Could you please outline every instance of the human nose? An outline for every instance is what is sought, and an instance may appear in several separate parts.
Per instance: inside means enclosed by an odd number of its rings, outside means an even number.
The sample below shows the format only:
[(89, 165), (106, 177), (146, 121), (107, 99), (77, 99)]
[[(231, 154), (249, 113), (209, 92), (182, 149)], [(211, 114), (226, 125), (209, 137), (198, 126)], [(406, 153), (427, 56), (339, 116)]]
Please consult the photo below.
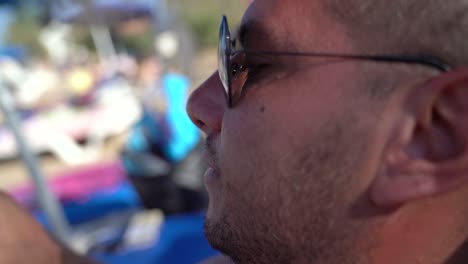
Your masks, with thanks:
[(225, 96), (221, 81), (217, 72), (215, 72), (201, 85), (191, 94), (187, 104), (187, 112), (193, 123), (207, 135), (220, 132), (222, 127), (222, 122), (224, 113), (227, 107), (226, 97)]

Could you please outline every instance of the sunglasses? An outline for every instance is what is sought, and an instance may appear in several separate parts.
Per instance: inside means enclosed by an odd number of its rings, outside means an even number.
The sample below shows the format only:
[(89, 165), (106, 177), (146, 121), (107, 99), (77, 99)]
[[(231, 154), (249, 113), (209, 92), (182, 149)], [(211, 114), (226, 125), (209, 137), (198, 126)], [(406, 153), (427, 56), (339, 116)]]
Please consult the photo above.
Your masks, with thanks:
[(360, 55), (331, 53), (303, 52), (252, 51), (244, 50), (236, 50), (235, 40), (231, 36), (230, 30), (226, 16), (222, 16), (219, 34), (218, 51), (218, 70), (221, 82), (222, 82), (228, 105), (231, 109), (243, 93), (244, 86), (246, 81), (248, 69), (245, 64), (241, 63), (243, 57), (254, 55), (275, 56), (310, 57), (330, 58), (341, 59), (393, 63), (403, 63), (420, 65), (429, 67), (445, 73), (451, 69), (449, 65), (435, 58), (426, 56), (387, 55)]

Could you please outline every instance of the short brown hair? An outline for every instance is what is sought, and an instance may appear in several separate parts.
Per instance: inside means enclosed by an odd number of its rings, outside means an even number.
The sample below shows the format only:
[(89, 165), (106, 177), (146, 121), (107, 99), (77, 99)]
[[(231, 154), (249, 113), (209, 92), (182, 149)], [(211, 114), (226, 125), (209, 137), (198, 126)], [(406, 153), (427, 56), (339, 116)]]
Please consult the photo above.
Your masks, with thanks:
[[(350, 38), (354, 40), (354, 45), (358, 51), (365, 54), (421, 55), (434, 57), (455, 68), (468, 65), (468, 0), (324, 0), (325, 9), (339, 22), (345, 25)], [(365, 93), (376, 99), (385, 99), (394, 92), (399, 83), (415, 71), (413, 67), (410, 71), (389, 71), (381, 67), (373, 67), (373, 74), (367, 75), (362, 86), (367, 89)]]
[(327, 8), (336, 19), (346, 25), (351, 38), (356, 40), (356, 45), (366, 51), (370, 50), (374, 53), (404, 53), (411, 54), (432, 55), (437, 57), (454, 67), (468, 66), (468, 0), (363, 0), (325, 0)]

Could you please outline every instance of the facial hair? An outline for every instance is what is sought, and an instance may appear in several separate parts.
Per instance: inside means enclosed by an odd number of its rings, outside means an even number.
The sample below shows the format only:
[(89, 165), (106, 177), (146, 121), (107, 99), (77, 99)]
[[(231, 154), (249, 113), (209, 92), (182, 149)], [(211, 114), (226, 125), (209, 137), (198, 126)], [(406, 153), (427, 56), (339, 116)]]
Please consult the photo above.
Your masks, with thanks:
[[(311, 143), (295, 146), (290, 153), (286, 153), (277, 160), (271, 161), (266, 167), (263, 163), (250, 177), (255, 180), (264, 177), (273, 177), (277, 180), (261, 186), (252, 183), (249, 189), (241, 189), (231, 184), (226, 184), (224, 191), (225, 205), (222, 217), (216, 220), (205, 219), (205, 233), (212, 246), (231, 258), (236, 264), (297, 263), (344, 264), (365, 263), (365, 255), (359, 255), (357, 239), (365, 234), (364, 227), (357, 223), (349, 220), (347, 213), (350, 205), (349, 197), (346, 197), (348, 190), (353, 184), (353, 177), (360, 169), (365, 159), (367, 134), (364, 129), (357, 128), (354, 119), (350, 116), (326, 123), (316, 137), (310, 140)], [(211, 152), (216, 155), (216, 151), (208, 144)]]

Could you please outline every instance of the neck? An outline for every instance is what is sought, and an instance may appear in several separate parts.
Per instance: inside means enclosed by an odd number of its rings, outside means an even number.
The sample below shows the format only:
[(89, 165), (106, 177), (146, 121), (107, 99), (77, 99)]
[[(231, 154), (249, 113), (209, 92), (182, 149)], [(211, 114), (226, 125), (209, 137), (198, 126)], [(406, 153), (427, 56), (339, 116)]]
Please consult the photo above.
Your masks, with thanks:
[(466, 228), (466, 217), (459, 212), (455, 205), (460, 203), (440, 203), (445, 206), (437, 206), (435, 201), (429, 201), (427, 204), (409, 205), (399, 208), (397, 212), (385, 219), (383, 224), (380, 229), (380, 233), (382, 240), (380, 246), (374, 249), (372, 260), (376, 263), (402, 263), (400, 264), (413, 263), (448, 264), (459, 264), (468, 263), (468, 228)]

